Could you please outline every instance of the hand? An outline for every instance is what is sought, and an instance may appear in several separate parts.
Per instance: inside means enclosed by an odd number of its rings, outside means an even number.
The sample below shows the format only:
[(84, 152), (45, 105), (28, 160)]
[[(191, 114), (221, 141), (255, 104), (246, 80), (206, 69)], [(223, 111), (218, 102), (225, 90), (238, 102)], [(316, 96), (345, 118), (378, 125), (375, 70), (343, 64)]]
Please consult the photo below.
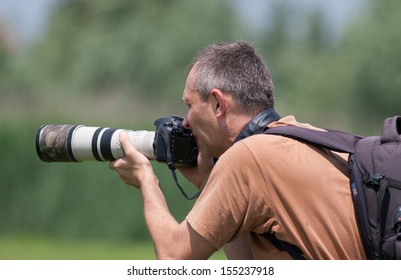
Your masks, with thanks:
[(119, 136), (120, 143), (125, 155), (125, 157), (110, 162), (109, 165), (110, 169), (115, 170), (118, 174), (121, 179), (127, 184), (139, 188), (141, 188), (144, 184), (157, 182), (158, 185), (158, 181), (153, 171), (153, 169), (148, 159), (144, 155), (137, 151), (130, 141), (126, 133), (122, 131)]
[(191, 182), (200, 190), (201, 190), (206, 183), (210, 173), (214, 166), (214, 160), (211, 158), (207, 158), (203, 157), (201, 153), (198, 154), (197, 162), (197, 166), (195, 167), (178, 167), (178, 170), (182, 173), (185, 178)]

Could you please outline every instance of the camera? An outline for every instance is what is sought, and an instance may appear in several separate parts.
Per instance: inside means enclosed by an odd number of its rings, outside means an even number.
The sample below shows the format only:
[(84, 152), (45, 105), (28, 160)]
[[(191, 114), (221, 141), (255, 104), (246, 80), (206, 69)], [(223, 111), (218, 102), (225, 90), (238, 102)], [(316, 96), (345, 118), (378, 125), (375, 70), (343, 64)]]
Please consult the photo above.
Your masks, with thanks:
[(169, 116), (155, 120), (154, 125), (156, 126), (155, 131), (116, 129), (112, 128), (92, 127), (81, 125), (59, 125), (49, 124), (41, 126), (38, 130), (36, 136), (36, 150), (39, 157), (42, 161), (49, 162), (73, 162), (96, 161), (112, 161), (124, 157), (124, 153), (119, 141), (119, 135), (121, 131), (125, 131), (134, 147), (149, 159), (167, 163), (170, 169), (176, 166), (197, 166), (197, 160), (198, 150), (191, 130), (184, 128), (182, 124), (184, 118), (177, 116)]

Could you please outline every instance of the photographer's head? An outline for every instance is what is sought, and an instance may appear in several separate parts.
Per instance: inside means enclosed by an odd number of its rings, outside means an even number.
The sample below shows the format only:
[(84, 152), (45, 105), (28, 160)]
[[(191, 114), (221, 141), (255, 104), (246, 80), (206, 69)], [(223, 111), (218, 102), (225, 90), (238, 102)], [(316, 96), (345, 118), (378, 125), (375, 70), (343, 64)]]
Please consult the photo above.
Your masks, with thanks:
[(197, 54), (191, 63), (183, 96), (183, 102), (188, 105), (188, 113), (184, 120), (184, 126), (192, 129), (196, 139), (200, 153), (206, 156), (217, 157), (223, 153), (231, 146), (233, 141), (245, 125), (257, 114), (265, 109), (274, 107), (273, 83), (266, 64), (250, 45), (244, 42), (232, 42), (211, 45)]
[(252, 46), (245, 42), (226, 43), (214, 44), (199, 52), (194, 58), (190, 66), (190, 70), (195, 70), (196, 74), (196, 78), (194, 88), (200, 94), (203, 101), (207, 101), (211, 90), (214, 88), (218, 89), (227, 94), (230, 94), (240, 110), (244, 113), (254, 115), (264, 109), (274, 107), (273, 84), (269, 70), (261, 57), (257, 54)]

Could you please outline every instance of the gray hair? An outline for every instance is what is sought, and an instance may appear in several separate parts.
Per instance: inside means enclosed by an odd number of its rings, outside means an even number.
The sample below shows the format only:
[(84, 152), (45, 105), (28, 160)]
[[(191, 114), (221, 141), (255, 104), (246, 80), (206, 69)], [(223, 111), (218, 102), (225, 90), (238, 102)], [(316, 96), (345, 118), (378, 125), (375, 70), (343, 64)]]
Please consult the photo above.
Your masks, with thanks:
[(196, 54), (188, 70), (194, 69), (196, 73), (195, 84), (194, 90), (198, 91), (202, 100), (206, 102), (208, 98), (211, 89), (216, 88), (231, 95), (241, 111), (248, 114), (254, 114), (266, 108), (274, 108), (273, 82), (269, 70), (260, 55), (256, 53), (253, 47), (247, 43), (242, 42), (234, 42), (213, 44)]

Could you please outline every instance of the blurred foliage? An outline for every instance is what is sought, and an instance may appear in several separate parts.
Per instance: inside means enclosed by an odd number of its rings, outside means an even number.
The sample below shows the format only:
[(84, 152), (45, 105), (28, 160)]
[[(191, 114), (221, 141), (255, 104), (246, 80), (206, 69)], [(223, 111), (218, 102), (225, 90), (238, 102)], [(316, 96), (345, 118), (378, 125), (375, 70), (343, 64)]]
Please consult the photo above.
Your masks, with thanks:
[[(401, 8), (401, 2), (394, 0), (388, 0), (386, 1), (374, 1), (373, 9), (361, 19), (361, 21), (348, 32), (343, 44), (344, 52), (343, 63), (352, 69), (352, 86), (345, 96), (349, 96), (354, 101), (355, 107), (355, 112), (364, 112), (358, 121), (368, 124), (375, 123), (387, 116), (401, 114), (401, 65), (398, 60), (401, 55), (401, 30), (396, 26), (400, 26), (401, 22), (399, 15)], [(356, 93), (354, 98), (353, 93)]]
[[(205, 42), (231, 39), (236, 28), (235, 18), (226, 2), (209, 0), (203, 1), (164, 0), (142, 1), (120, 0), (112, 1), (71, 0), (63, 2), (52, 18), (48, 35), (30, 53), (27, 63), (26, 74), (40, 90), (60, 88), (76, 98), (80, 93), (105, 94), (115, 91), (128, 91), (143, 98), (149, 98), (153, 101), (161, 98), (168, 100), (181, 94), (185, 67), (193, 56), (194, 50), (203, 46)], [(224, 20), (220, 20), (220, 12), (224, 10)], [(31, 71), (33, 65), (36, 71)]]
[[(394, 0), (381, 1), (373, 0), (364, 2), (359, 13), (340, 38), (331, 38), (322, 14), (315, 12), (309, 16), (306, 31), (299, 35), (290, 24), (294, 11), (286, 1), (275, 2), (270, 28), (255, 34), (246, 29), (246, 23), (240, 21), (229, 1), (202, 1), (168, 0), (136, 1), (124, 0), (106, 1), (84, 0), (63, 0), (53, 15), (46, 35), (34, 45), (20, 53), (11, 52), (0, 35), (0, 163), (0, 234), (5, 236), (31, 234), (42, 236), (119, 241), (149, 238), (143, 217), (139, 191), (127, 186), (108, 168), (107, 163), (43, 163), (37, 157), (34, 145), (36, 130), (43, 123), (78, 123), (99, 126), (115, 126), (136, 129), (153, 129), (153, 120), (167, 114), (184, 114), (185, 109), (180, 100), (186, 77), (186, 68), (196, 51), (213, 42), (244, 39), (252, 42), (263, 55), (271, 70), (275, 86), (277, 109), (281, 115), (294, 114), (299, 120), (320, 126), (348, 130), (362, 134), (379, 134), (383, 118), (400, 113), (401, 97), (401, 71), (398, 59), (401, 55), (400, 24), (401, 2)], [(174, 216), (181, 221), (194, 202), (186, 202), (177, 189), (166, 166), (153, 162)], [(190, 193), (195, 190), (180, 176), (180, 181)]]
[(397, 26), (401, 23), (401, 19), (398, 15), (401, 10), (401, 2), (395, 0), (383, 1), (372, 0), (365, 3), (361, 8), (358, 15), (346, 30), (343, 36), (334, 42), (328, 39), (322, 15), (312, 13), (308, 30), (304, 36), (298, 37), (293, 37), (286, 35), (288, 20), (290, 13), (285, 6), (278, 6), (273, 30), (266, 36), (261, 48), (270, 66), (275, 84), (278, 110), (285, 114), (295, 114), (301, 120), (325, 127), (332, 127), (349, 130), (363, 135), (380, 133), (381, 126), (385, 117), (400, 114), (401, 96), (399, 92), (401, 85), (401, 71), (398, 59), (401, 53), (400, 43), (401, 31)]
[[(32, 47), (17, 55), (0, 49), (0, 73), (8, 73), (8, 79), (2, 76), (0, 85), (1, 97), (0, 124), (1, 128), (0, 139), (1, 163), (3, 167), (0, 171), (0, 234), (4, 236), (32, 234), (39, 236), (116, 241), (150, 239), (143, 218), (142, 206), (139, 191), (125, 185), (109, 167), (107, 163), (43, 163), (37, 157), (34, 144), (37, 129), (44, 123), (75, 123), (102, 126), (115, 126), (136, 129), (153, 129), (153, 120), (161, 116), (175, 113), (173, 108), (182, 107), (180, 100), (186, 76), (186, 67), (195, 51), (212, 41), (233, 39), (238, 30), (232, 8), (223, 1), (137, 1), (121, 0), (111, 1), (71, 0), (61, 2), (50, 22), (48, 33)], [(172, 213), (179, 221), (184, 219), (193, 202), (186, 201), (176, 187), (169, 170), (164, 164), (153, 162), (154, 168), (159, 177)], [(180, 183), (189, 193), (195, 192), (195, 188), (179, 176)], [(220, 19), (224, 11), (224, 20)]]

